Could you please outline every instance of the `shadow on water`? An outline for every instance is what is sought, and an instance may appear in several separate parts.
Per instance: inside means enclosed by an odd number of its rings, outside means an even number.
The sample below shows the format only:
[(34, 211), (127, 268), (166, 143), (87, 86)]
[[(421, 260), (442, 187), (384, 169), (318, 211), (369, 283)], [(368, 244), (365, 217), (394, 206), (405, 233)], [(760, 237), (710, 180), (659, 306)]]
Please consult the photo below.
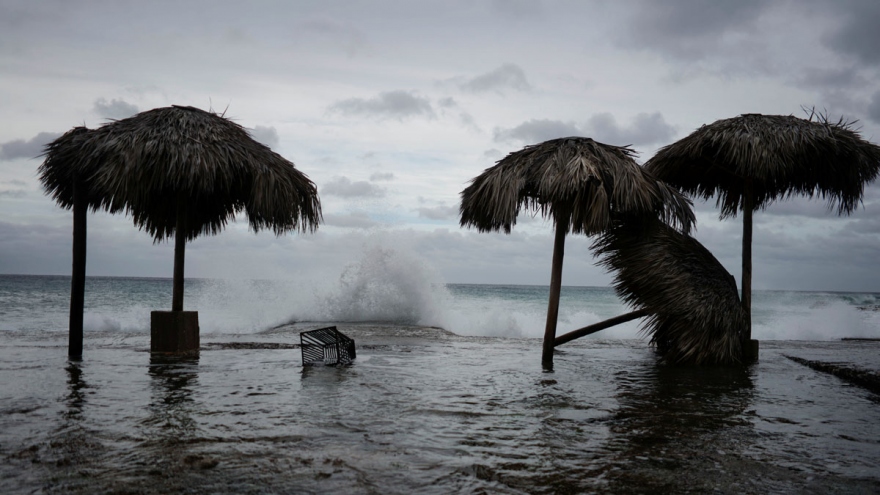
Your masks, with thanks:
[(106, 450), (100, 439), (100, 432), (93, 427), (89, 413), (90, 397), (98, 389), (86, 380), (88, 365), (80, 361), (70, 360), (64, 369), (67, 377), (65, 394), (59, 400), (61, 420), (57, 429), (48, 435), (48, 441), (42, 457), (36, 461), (44, 471), (40, 474), (44, 491), (65, 493), (77, 490), (82, 484), (82, 480), (92, 476), (96, 469), (96, 460), (105, 455)]
[(76, 420), (80, 419), (83, 411), (83, 407), (86, 401), (86, 392), (89, 386), (82, 377), (83, 373), (81, 365), (79, 362), (70, 361), (66, 369), (68, 377), (67, 383), (68, 385), (68, 393), (64, 401), (67, 406), (65, 413), (66, 418), (72, 420)]
[(753, 370), (746, 367), (677, 367), (657, 363), (645, 362), (628, 370), (616, 372), (619, 408), (610, 425), (612, 439), (608, 446), (612, 456), (607, 477), (611, 491), (626, 493), (695, 491), (700, 492), (750, 490), (747, 479), (736, 478), (743, 452), (754, 434), (752, 424), (747, 417), (754, 398)]
[(198, 385), (198, 370), (199, 356), (172, 356), (153, 354), (150, 358), (149, 369), (151, 398), (148, 406), (149, 416), (142, 422), (150, 431), (150, 438), (161, 445), (172, 445), (178, 443), (186, 443), (196, 432), (197, 426), (192, 417), (193, 407), (193, 391)]

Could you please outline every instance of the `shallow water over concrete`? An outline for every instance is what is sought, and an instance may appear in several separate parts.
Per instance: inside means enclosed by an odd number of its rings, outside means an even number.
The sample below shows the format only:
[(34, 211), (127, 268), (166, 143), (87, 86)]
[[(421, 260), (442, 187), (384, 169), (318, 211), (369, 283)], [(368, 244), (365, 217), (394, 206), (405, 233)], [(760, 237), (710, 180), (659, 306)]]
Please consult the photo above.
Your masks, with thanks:
[(559, 350), (552, 373), (540, 369), (540, 341), (530, 339), (458, 337), (438, 329), (363, 324), (338, 326), (358, 343), (358, 359), (349, 367), (301, 367), (299, 350), (292, 347), (303, 327), (287, 326), (256, 334), (204, 334), (201, 355), (187, 359), (151, 358), (147, 336), (111, 332), (89, 336), (83, 362), (68, 363), (63, 334), (5, 332), (0, 340), (0, 479), (4, 493), (336, 493), (647, 493), (651, 492), (738, 493), (867, 493), (880, 491), (880, 401), (876, 395), (788, 360), (782, 354), (876, 367), (880, 342), (763, 342), (760, 363), (744, 369), (672, 368), (660, 365), (643, 341), (581, 341)]

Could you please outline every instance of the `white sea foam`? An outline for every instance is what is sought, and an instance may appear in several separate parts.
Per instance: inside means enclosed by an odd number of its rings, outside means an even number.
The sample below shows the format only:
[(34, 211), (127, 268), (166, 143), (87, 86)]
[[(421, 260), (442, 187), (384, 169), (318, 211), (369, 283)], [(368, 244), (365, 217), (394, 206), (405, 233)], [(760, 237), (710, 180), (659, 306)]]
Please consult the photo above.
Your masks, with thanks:
[(878, 337), (879, 331), (877, 315), (862, 310), (842, 300), (832, 299), (813, 301), (804, 294), (794, 293), (791, 297), (784, 293), (766, 302), (773, 305), (765, 309), (766, 316), (753, 322), (753, 338), (767, 340), (835, 340), (845, 337)]
[[(362, 256), (329, 277), (318, 280), (198, 280), (187, 280), (185, 308), (198, 311), (202, 333), (240, 333), (257, 332), (293, 321), (338, 322), (374, 321), (438, 326), (461, 335), (541, 338), (546, 321), (547, 287), (528, 286), (499, 286), (447, 285), (429, 261), (403, 244), (376, 238), (362, 248)], [(866, 293), (847, 294), (783, 291), (757, 291), (753, 307), (753, 337), (762, 340), (834, 340), (843, 337), (880, 337), (879, 295)], [(83, 328), (88, 332), (149, 332), (151, 310), (170, 309), (170, 279), (90, 279)], [(0, 329), (67, 331), (69, 279), (58, 277), (55, 281), (14, 282), (32, 286), (3, 293), (5, 306)], [(629, 311), (610, 289), (563, 287), (557, 331), (557, 336)], [(640, 338), (639, 321), (631, 321), (587, 337), (597, 339)], [(26, 304), (35, 300), (43, 301), (39, 307)]]

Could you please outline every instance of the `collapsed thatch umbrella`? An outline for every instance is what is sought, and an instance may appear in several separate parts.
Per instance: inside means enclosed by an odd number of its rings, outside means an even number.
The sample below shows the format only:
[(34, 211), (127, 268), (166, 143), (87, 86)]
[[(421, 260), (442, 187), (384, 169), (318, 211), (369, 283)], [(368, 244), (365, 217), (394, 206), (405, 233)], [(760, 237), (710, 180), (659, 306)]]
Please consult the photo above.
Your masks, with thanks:
[(668, 362), (679, 364), (734, 364), (742, 361), (742, 342), (746, 329), (746, 314), (740, 303), (735, 280), (709, 251), (691, 236), (680, 233), (654, 219), (619, 221), (595, 240), (592, 247), (601, 259), (600, 264), (615, 272), (614, 289), (624, 301), (646, 312), (647, 316), (642, 325), (643, 330), (651, 336), (651, 342)]
[(185, 242), (203, 234), (216, 234), (239, 212), (243, 211), (254, 231), (270, 228), (278, 235), (293, 230), (314, 231), (321, 219), (321, 209), (315, 185), (290, 162), (252, 138), (243, 127), (219, 115), (192, 107), (171, 106), (143, 112), (132, 117), (112, 122), (93, 130), (72, 130), (47, 146), (40, 178), (46, 190), (60, 206), (77, 210), (75, 188), (70, 185), (74, 177), (86, 185), (88, 207), (114, 213), (123, 211), (132, 215), (135, 224), (159, 241), (173, 235), (175, 240), (174, 284), (172, 311), (183, 311), (183, 273)]
[(585, 137), (569, 137), (547, 141), (512, 153), (478, 176), (461, 193), (460, 226), (474, 226), (481, 232), (502, 230), (509, 234), (521, 209), (540, 212), (544, 218), (552, 218), (555, 224), (555, 236), (547, 319), (544, 337), (542, 360), (545, 364), (552, 364), (554, 341), (557, 320), (565, 237), (568, 232), (595, 235), (610, 227), (615, 214), (649, 215), (675, 224), (687, 232), (695, 220), (688, 199), (644, 171), (633, 159), (634, 153), (630, 148), (606, 145)]
[(830, 122), (823, 116), (811, 115), (809, 120), (790, 116), (745, 114), (703, 126), (685, 138), (662, 149), (644, 167), (660, 179), (677, 186), (683, 191), (707, 199), (716, 195), (722, 218), (734, 216), (741, 210), (743, 214), (742, 303), (747, 319), (746, 339), (751, 339), (751, 273), (752, 213), (777, 200), (795, 195), (818, 196), (828, 200), (830, 209), (836, 207), (839, 214), (850, 214), (861, 201), (865, 184), (877, 177), (880, 167), (880, 147), (862, 139), (849, 122)]

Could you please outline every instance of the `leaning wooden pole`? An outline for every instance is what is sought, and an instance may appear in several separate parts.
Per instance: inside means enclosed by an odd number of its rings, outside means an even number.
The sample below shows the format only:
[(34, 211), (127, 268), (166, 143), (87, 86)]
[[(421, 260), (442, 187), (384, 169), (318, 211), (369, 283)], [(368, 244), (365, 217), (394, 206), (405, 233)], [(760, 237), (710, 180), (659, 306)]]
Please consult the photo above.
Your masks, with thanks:
[(751, 296), (752, 274), (752, 236), (753, 226), (754, 192), (753, 185), (751, 179), (746, 179), (743, 192), (743, 223), (742, 254), (741, 301), (746, 319), (746, 343), (751, 339)]
[(555, 336), (557, 324), (561, 285), (565, 238), (569, 227), (570, 211), (564, 210), (557, 215), (551, 273), (550, 290), (542, 354), (542, 365), (546, 367), (553, 367), (553, 354), (555, 343)]
[(81, 359), (83, 351), (83, 330), (84, 296), (86, 267), (87, 213), (88, 208), (85, 186), (80, 182), (75, 182), (73, 189), (73, 231), (71, 293), (69, 321), (69, 345), (68, 356), (73, 359)]
[(639, 310), (615, 317), (572, 331), (555, 338), (554, 345), (558, 346), (579, 338), (587, 336), (597, 332), (626, 322), (652, 314), (652, 310), (644, 309)]
[(183, 311), (184, 287), (184, 266), (186, 237), (186, 204), (182, 197), (179, 197), (177, 201), (177, 213), (175, 235), (174, 266), (173, 271), (173, 280), (172, 311)]

